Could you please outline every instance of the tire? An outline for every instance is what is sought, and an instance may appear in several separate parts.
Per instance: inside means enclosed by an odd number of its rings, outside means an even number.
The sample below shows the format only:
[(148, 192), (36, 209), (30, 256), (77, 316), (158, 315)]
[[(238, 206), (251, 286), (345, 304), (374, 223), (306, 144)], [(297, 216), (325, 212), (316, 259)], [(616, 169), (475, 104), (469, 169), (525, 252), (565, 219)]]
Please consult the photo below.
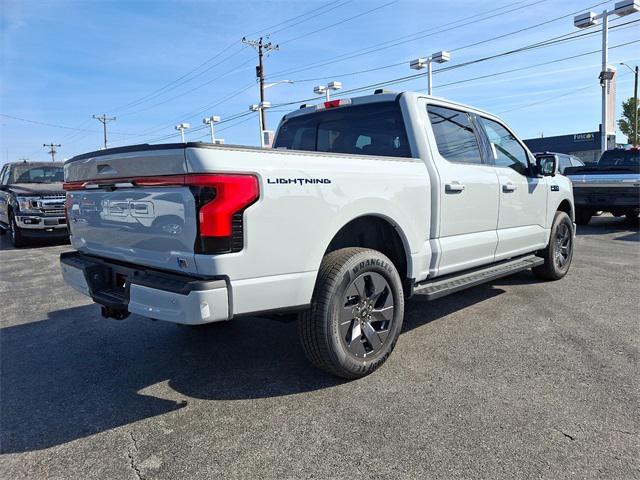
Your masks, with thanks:
[(639, 214), (638, 210), (634, 210), (636, 211), (630, 211), (625, 214), (626, 220), (632, 223), (637, 223), (639, 220)]
[(17, 226), (13, 212), (9, 212), (9, 227), (8, 234), (9, 232), (9, 237), (13, 246), (17, 248), (25, 246), (28, 243), (22, 233), (21, 229)]
[(544, 260), (544, 264), (532, 269), (533, 273), (539, 278), (547, 280), (558, 280), (564, 277), (569, 270), (572, 261), (574, 241), (574, 228), (570, 218), (565, 212), (557, 211), (554, 217), (548, 246), (540, 255)]
[(581, 226), (588, 225), (594, 213), (593, 211), (586, 209), (576, 209), (575, 215), (576, 219), (576, 224), (581, 225)]
[(316, 283), (310, 309), (300, 314), (298, 320), (299, 334), (303, 349), (310, 362), (319, 369), (345, 379), (356, 379), (371, 374), (384, 363), (394, 349), (402, 327), (404, 312), (404, 297), (401, 279), (393, 263), (383, 254), (375, 250), (360, 248), (345, 248), (330, 253), (323, 258)]

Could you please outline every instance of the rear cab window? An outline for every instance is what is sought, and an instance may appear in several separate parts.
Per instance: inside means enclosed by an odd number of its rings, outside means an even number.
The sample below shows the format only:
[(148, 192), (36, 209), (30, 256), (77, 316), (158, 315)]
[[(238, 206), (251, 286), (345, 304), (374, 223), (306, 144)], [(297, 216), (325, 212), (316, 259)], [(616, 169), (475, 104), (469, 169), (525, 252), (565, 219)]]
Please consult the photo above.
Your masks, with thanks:
[(327, 109), (285, 119), (279, 128), (273, 147), (286, 149), (362, 155), (401, 157), (411, 157), (407, 133), (399, 103), (395, 101), (386, 101)]
[(438, 151), (442, 157), (451, 162), (458, 163), (482, 164), (482, 157), (478, 140), (471, 121), (469, 114), (465, 112), (435, 105), (428, 105), (427, 110), (429, 118), (435, 138)]
[(640, 166), (640, 150), (610, 150), (603, 153), (598, 163), (598, 167), (636, 167)]

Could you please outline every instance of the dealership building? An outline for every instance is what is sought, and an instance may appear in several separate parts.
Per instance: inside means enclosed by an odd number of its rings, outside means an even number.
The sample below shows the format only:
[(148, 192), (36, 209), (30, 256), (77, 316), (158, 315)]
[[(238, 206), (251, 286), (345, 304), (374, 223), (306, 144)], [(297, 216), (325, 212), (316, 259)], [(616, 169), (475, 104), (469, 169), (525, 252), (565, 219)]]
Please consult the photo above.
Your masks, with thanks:
[[(532, 152), (552, 152), (563, 153), (573, 155), (579, 158), (586, 163), (597, 162), (600, 156), (600, 142), (601, 136), (600, 132), (588, 132), (575, 134), (547, 137), (543, 137), (524, 140), (525, 143)], [(608, 135), (608, 149), (615, 148), (615, 135)]]

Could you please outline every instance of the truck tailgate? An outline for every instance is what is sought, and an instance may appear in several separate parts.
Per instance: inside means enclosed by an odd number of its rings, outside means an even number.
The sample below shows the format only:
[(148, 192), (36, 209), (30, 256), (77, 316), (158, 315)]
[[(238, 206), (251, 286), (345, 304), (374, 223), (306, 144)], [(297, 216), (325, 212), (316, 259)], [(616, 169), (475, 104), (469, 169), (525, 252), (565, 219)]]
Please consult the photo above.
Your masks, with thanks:
[(163, 146), (155, 149), (142, 149), (119, 152), (113, 150), (107, 155), (96, 154), (77, 157), (65, 165), (65, 176), (67, 192), (67, 211), (73, 246), (84, 253), (167, 270), (188, 273), (197, 273), (194, 257), (194, 246), (197, 234), (197, 216), (194, 195), (188, 186), (136, 186), (134, 179), (139, 178), (156, 178), (186, 174), (184, 148)]

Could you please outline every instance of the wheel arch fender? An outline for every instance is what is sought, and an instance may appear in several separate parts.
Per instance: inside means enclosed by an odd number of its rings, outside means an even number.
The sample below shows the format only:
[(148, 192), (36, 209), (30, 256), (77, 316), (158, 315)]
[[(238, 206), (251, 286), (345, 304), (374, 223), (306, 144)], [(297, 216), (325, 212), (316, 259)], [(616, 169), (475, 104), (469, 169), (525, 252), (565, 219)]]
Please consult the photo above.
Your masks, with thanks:
[(377, 212), (364, 212), (341, 223), (332, 229), (333, 233), (329, 241), (325, 242), (326, 247), (323, 256), (340, 248), (353, 247), (362, 247), (377, 250), (389, 257), (396, 267), (402, 278), (409, 278), (413, 275), (414, 269), (411, 244), (409, 238), (401, 225), (390, 216)]

